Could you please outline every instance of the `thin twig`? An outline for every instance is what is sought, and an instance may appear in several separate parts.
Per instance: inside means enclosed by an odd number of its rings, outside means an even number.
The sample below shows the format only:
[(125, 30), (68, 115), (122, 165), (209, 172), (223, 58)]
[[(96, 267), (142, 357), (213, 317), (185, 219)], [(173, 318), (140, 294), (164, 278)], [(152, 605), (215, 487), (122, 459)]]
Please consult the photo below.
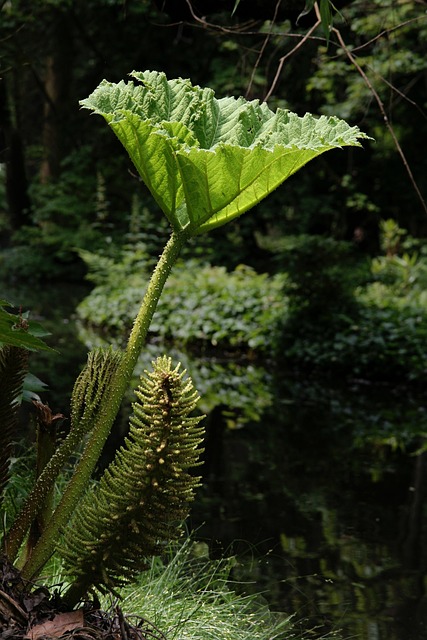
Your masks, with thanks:
[(425, 19), (427, 18), (426, 14), (421, 16), (418, 16), (414, 18), (409, 19), (392, 27), (385, 29), (378, 34), (370, 40), (352, 49), (352, 53), (362, 50), (367, 47), (374, 43), (379, 39), (380, 39), (384, 36), (389, 36), (393, 32), (407, 25), (419, 20)]
[(226, 33), (230, 33), (234, 34), (239, 32), (247, 26), (256, 24), (256, 21), (248, 21), (247, 23), (233, 27), (224, 27), (218, 24), (211, 23), (207, 21), (204, 17), (201, 18), (195, 14), (193, 7), (190, 0), (186, 0), (186, 3), (189, 9), (192, 18), (204, 28), (208, 28)]
[[(418, 110), (421, 115), (424, 119), (427, 119), (427, 114), (423, 110), (418, 103), (411, 99), (383, 76), (379, 73), (370, 65), (365, 66), (374, 74), (395, 93)], [(423, 76), (421, 75), (411, 80), (406, 87), (406, 90), (409, 91)]]
[(427, 204), (422, 195), (405, 155), (387, 115), (383, 102), (366, 74), (348, 48), (342, 37), (341, 33), (337, 28), (333, 28), (332, 31), (336, 36), (343, 50), (351, 63), (359, 73), (374, 98), (383, 117), (384, 122), (392, 138), (398, 152), (414, 189), (426, 214), (427, 214)]
[(269, 90), (264, 98), (264, 101), (267, 101), (271, 96), (276, 87), (284, 64), (287, 59), (291, 56), (309, 39), (311, 35), (318, 27), (322, 23), (319, 17), (316, 22), (302, 38), (299, 43), (292, 48), (289, 52), (279, 59), (279, 64), (274, 78)]
[(246, 99), (249, 96), (257, 69), (263, 56), (266, 47), (271, 37), (276, 20), (278, 12), (281, 2), (281, 0), (277, 0), (275, 7), (274, 13), (273, 17), (271, 21), (270, 27), (267, 33), (262, 46), (259, 53), (257, 60), (253, 68), (251, 76), (245, 95)]

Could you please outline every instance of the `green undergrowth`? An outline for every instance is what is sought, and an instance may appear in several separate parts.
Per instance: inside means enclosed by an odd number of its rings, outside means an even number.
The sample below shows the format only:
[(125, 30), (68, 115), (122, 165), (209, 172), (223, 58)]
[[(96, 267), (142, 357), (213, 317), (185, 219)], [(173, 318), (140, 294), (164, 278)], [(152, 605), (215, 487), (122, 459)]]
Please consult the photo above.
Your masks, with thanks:
[(418, 384), (423, 382), (427, 369), (427, 354), (425, 346), (427, 342), (427, 311), (415, 312), (410, 307), (402, 311), (396, 308), (383, 308), (372, 305), (361, 306), (358, 317), (350, 320), (335, 333), (324, 334), (314, 326), (296, 335), (288, 335), (283, 350), (284, 355), (288, 364), (308, 368), (312, 371), (327, 371), (332, 375), (348, 375), (352, 377), (388, 382), (396, 381), (402, 384)]
[(427, 307), (424, 291), (417, 295), (413, 292), (399, 295), (392, 291), (390, 286), (376, 281), (355, 290), (354, 295), (357, 305), (354, 315), (341, 318), (335, 329), (332, 323), (329, 330), (314, 323), (301, 325), (295, 333), (287, 335), (283, 349), (288, 363), (297, 363), (315, 370), (326, 370), (333, 374), (343, 374), (359, 378), (398, 382), (402, 384), (416, 384), (423, 383), (427, 370)]
[(16, 443), (14, 453), (10, 460), (10, 473), (8, 482), (3, 494), (2, 513), (2, 525), (5, 529), (10, 525), (23, 503), (25, 496), (29, 491), (34, 480), (35, 470), (34, 472), (35, 460), (35, 449), (23, 452), (25, 444), (21, 443)]
[(301, 236), (282, 239), (282, 246), (274, 247), (277, 261), (287, 272), (289, 285), (286, 290), (289, 303), (289, 311), (279, 351), (287, 364), (312, 371), (322, 371), (335, 375), (412, 384), (422, 382), (427, 371), (427, 353), (425, 347), (427, 340), (427, 257), (424, 247), (420, 245), (393, 221), (388, 220), (381, 223), (383, 255), (369, 259), (356, 252), (354, 245), (318, 236)]
[[(29, 447), (27, 439), (31, 442), (31, 427), (29, 432), (24, 439), (14, 443), (13, 454), (10, 460), (10, 472), (8, 482), (3, 492), (2, 513), (2, 525), (4, 529), (7, 529), (16, 517), (32, 487), (35, 479), (36, 450), (34, 445)], [(79, 449), (71, 458), (58, 477), (54, 486), (53, 499), (54, 506), (58, 503), (66, 485), (72, 475), (73, 465), (80, 456)]]
[[(229, 347), (268, 351), (279, 334), (286, 316), (286, 299), (282, 289), (286, 278), (282, 273), (275, 276), (259, 274), (249, 267), (242, 265), (230, 273), (223, 267), (213, 266), (193, 260), (178, 264), (167, 282), (150, 328), (151, 339), (155, 338), (183, 345), (201, 343)], [(90, 294), (78, 307), (79, 317), (87, 324), (113, 336), (124, 334), (130, 326), (140, 303), (147, 281), (147, 259), (143, 247), (128, 247), (123, 251), (120, 261), (87, 252), (80, 252), (89, 269), (89, 279), (97, 284)]]
[[(273, 251), (279, 273), (274, 275), (258, 274), (251, 267), (241, 266), (232, 271), (193, 260), (182, 261), (173, 272), (167, 284), (151, 327), (150, 338), (153, 343), (175, 345), (184, 350), (209, 356), (216, 355), (210, 348), (219, 347), (221, 354), (252, 353), (277, 357), (288, 366), (350, 377), (417, 384), (423, 380), (427, 371), (427, 258), (423, 246), (416, 246), (412, 238), (402, 239), (403, 231), (394, 224), (390, 232), (394, 235), (383, 248), (384, 254), (369, 260), (357, 253), (351, 244), (317, 236), (290, 237)], [(91, 293), (79, 306), (78, 313), (86, 328), (97, 332), (108, 340), (119, 340), (126, 334), (145, 287), (149, 261), (143, 243), (124, 249), (119, 258), (114, 259), (87, 252), (81, 253), (89, 268), (89, 278), (96, 284)], [(394, 237), (399, 231), (399, 253), (394, 248)], [(386, 220), (382, 225), (386, 232), (392, 223)]]
[[(167, 640), (310, 640), (320, 637), (313, 630), (305, 632), (301, 630), (301, 621), (293, 614), (272, 611), (267, 603), (268, 594), (253, 593), (253, 585), (234, 581), (232, 575), (239, 560), (234, 557), (225, 557), (216, 561), (210, 558), (206, 543), (197, 541), (195, 537), (185, 536), (182, 542), (171, 546), (160, 556), (150, 558), (148, 570), (141, 573), (137, 581), (121, 590), (121, 601), (112, 603), (110, 595), (101, 599), (101, 609), (108, 611), (119, 604), (125, 616), (134, 622), (141, 617), (164, 634)], [(8, 493), (13, 495), (8, 504), (8, 509), (12, 514), (27, 491), (29, 482), (26, 470), (30, 462), (28, 455), (21, 464), (14, 464)], [(68, 584), (59, 558), (55, 556), (48, 563), (39, 579), (42, 586), (65, 592)], [(340, 636), (336, 632), (321, 636), (322, 640), (338, 640)]]

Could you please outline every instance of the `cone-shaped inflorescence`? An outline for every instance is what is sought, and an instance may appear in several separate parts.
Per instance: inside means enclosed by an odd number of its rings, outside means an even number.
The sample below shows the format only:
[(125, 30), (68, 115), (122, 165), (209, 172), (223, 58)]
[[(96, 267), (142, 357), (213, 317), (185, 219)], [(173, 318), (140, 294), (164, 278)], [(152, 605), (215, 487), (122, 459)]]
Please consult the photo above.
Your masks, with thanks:
[(129, 436), (98, 484), (88, 491), (74, 515), (65, 533), (60, 549), (68, 572), (76, 579), (66, 597), (73, 606), (92, 585), (104, 592), (126, 583), (147, 567), (147, 558), (160, 553), (167, 542), (179, 537), (179, 525), (186, 516), (199, 479), (189, 474), (189, 469), (197, 465), (204, 428), (198, 425), (202, 417), (190, 417), (199, 397), (191, 381), (178, 366), (173, 369), (170, 358), (162, 357), (153, 363), (153, 371), (142, 376), (136, 393), (137, 399), (133, 406)]

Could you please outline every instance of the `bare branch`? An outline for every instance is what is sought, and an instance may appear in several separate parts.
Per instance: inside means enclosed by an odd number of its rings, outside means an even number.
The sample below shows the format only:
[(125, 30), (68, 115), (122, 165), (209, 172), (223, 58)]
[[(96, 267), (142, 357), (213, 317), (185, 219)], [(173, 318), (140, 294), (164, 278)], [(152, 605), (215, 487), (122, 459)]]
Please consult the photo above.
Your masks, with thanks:
[(263, 55), (266, 47), (271, 37), (275, 23), (277, 18), (278, 10), (281, 4), (281, 0), (277, 0), (275, 8), (273, 17), (271, 21), (270, 27), (264, 40), (263, 44), (261, 48), (256, 62), (253, 68), (251, 76), (245, 95), (246, 99), (249, 96), (252, 86), (255, 75)]
[[(418, 110), (421, 115), (424, 119), (427, 119), (427, 115), (417, 102), (411, 99), (383, 76), (376, 71), (370, 64), (365, 66), (395, 93)], [(423, 79), (423, 75), (420, 74), (418, 77), (414, 78), (408, 83), (406, 87), (406, 91), (409, 91), (419, 80)]]
[(417, 16), (416, 18), (412, 18), (406, 21), (394, 26), (384, 30), (375, 36), (375, 37), (359, 46), (352, 49), (352, 53), (362, 50), (367, 47), (374, 43), (378, 40), (385, 36), (387, 37), (393, 32), (401, 28), (419, 20), (427, 19), (427, 15), (423, 15), (421, 16)]
[(193, 8), (190, 0), (186, 0), (186, 3), (189, 9), (191, 16), (195, 22), (202, 26), (205, 29), (210, 28), (208, 29), (219, 31), (225, 33), (235, 34), (241, 32), (245, 29), (255, 25), (257, 21), (249, 21), (235, 27), (224, 27), (218, 24), (208, 22), (204, 17), (200, 17), (196, 15)]
[(384, 105), (379, 95), (372, 84), (370, 80), (364, 71), (350, 51), (344, 41), (340, 32), (337, 28), (333, 28), (332, 30), (336, 36), (343, 50), (351, 63), (359, 73), (374, 98), (383, 117), (384, 122), (391, 136), (408, 175), (411, 183), (418, 197), (424, 211), (427, 215), (427, 204), (421, 193), (405, 155), (387, 115)]
[(277, 84), (284, 64), (287, 59), (291, 56), (300, 48), (310, 39), (311, 35), (318, 27), (321, 23), (319, 16), (317, 21), (293, 48), (289, 52), (279, 59), (279, 64), (274, 78), (269, 90), (264, 98), (264, 101), (267, 101), (271, 96), (275, 89)]

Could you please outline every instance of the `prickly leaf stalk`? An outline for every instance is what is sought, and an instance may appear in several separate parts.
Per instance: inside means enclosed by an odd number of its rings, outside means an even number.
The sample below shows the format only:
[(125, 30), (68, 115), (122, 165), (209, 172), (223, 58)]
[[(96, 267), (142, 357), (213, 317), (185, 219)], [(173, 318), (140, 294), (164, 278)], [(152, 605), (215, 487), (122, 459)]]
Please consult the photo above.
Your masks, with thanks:
[[(43, 404), (41, 401), (33, 399), (32, 403), (35, 411), (36, 433), (36, 458), (35, 479), (38, 479), (54, 454), (57, 446), (57, 430), (58, 424), (66, 418), (62, 413), (54, 414), (48, 404)], [(20, 560), (30, 556), (35, 545), (46, 525), (52, 515), (54, 503), (54, 487), (52, 487), (39, 506), (38, 514), (32, 523), (30, 529), (26, 542), (25, 552), (22, 553)]]
[(147, 558), (160, 553), (166, 542), (179, 537), (179, 524), (187, 515), (199, 479), (189, 474), (189, 469), (198, 464), (203, 431), (199, 424), (201, 417), (190, 417), (199, 397), (191, 381), (178, 366), (172, 369), (171, 358), (163, 357), (153, 363), (153, 371), (142, 376), (136, 394), (137, 400), (133, 405), (129, 436), (98, 484), (86, 494), (67, 528), (60, 550), (67, 570), (76, 580), (67, 598), (74, 605), (93, 584), (101, 591), (111, 590), (133, 579), (137, 573), (146, 568)]
[(122, 354), (109, 349), (105, 350), (100, 348), (89, 353), (87, 363), (75, 382), (71, 402), (71, 427), (68, 435), (44, 467), (25, 503), (4, 541), (4, 548), (10, 560), (15, 559), (29, 528), (42, 508), (62, 467), (87, 434), (92, 430), (103, 396), (108, 393), (111, 380), (121, 360)]
[(108, 393), (113, 377), (120, 363), (122, 356), (121, 351), (113, 351), (111, 348), (107, 349), (98, 348), (88, 354), (88, 359), (86, 365), (78, 377), (74, 385), (71, 401), (71, 431), (76, 430), (81, 438), (92, 429), (94, 420), (104, 395)]
[(55, 510), (54, 516), (49, 522), (34, 549), (30, 558), (22, 568), (22, 575), (29, 580), (35, 578), (51, 556), (63, 529), (64, 530), (87, 488), (94, 469), (110, 432), (124, 396), (130, 384), (133, 372), (145, 342), (148, 329), (166, 280), (180, 253), (182, 247), (187, 238), (184, 232), (179, 234), (173, 233), (165, 247), (153, 272), (131, 332), (125, 351), (118, 358), (118, 364), (107, 387), (108, 391), (103, 394), (94, 416), (90, 434), (73, 476), (66, 488)]
[[(202, 432), (198, 419), (189, 416), (199, 396), (178, 368), (172, 369), (170, 359), (160, 359), (155, 363), (153, 372), (141, 380), (128, 439), (97, 487), (85, 494), (93, 472), (130, 382), (164, 285), (187, 239), (224, 224), (249, 210), (308, 162), (330, 149), (359, 145), (366, 135), (336, 118), (315, 118), (307, 113), (303, 118), (279, 108), (275, 114), (264, 104), (239, 98), (215, 98), (213, 90), (200, 88), (183, 79), (168, 80), (162, 72), (132, 73), (134, 81), (116, 85), (104, 81), (81, 105), (103, 116), (126, 148), (140, 175), (169, 221), (173, 232), (152, 275), (123, 354), (97, 351), (89, 356), (88, 365), (77, 381), (72, 400), (70, 433), (46, 465), (24, 507), (5, 540), (4, 549), (10, 560), (15, 560), (24, 539), (63, 464), (86, 435), (86, 444), (72, 478), (22, 570), (23, 577), (33, 581), (53, 553), (61, 534), (65, 532), (63, 552), (70, 574), (76, 578), (68, 595), (69, 602), (77, 602), (92, 585), (105, 591), (125, 583), (144, 567), (145, 558), (160, 551), (163, 543), (177, 535), (176, 523), (185, 516), (197, 482), (187, 471), (197, 463)], [(10, 344), (31, 348), (46, 348), (23, 332), (17, 345), (16, 336), (2, 328), (0, 312), (0, 340), (3, 333), (15, 340)], [(6, 317), (8, 330), (13, 319)]]

